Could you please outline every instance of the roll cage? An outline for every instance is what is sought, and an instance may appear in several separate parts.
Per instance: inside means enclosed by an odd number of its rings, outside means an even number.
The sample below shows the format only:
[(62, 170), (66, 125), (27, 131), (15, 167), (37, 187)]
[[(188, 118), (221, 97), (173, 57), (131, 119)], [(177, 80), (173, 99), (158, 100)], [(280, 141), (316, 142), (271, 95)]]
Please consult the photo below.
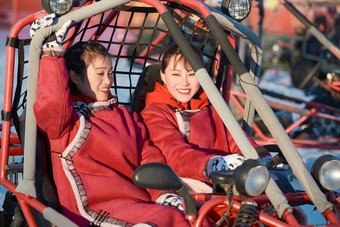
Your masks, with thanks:
[[(247, 159), (259, 159), (258, 155), (246, 137), (244, 131), (251, 135), (255, 109), (264, 121), (305, 191), (291, 196), (295, 199), (304, 199), (315, 204), (317, 208), (330, 222), (329, 226), (340, 224), (333, 210), (334, 204), (339, 205), (339, 197), (332, 192), (326, 195), (322, 192), (306, 168), (293, 143), (283, 128), (257, 86), (260, 72), (262, 48), (257, 35), (248, 28), (202, 2), (189, 0), (169, 1), (142, 0), (138, 1), (117, 0), (119, 1), (103, 0), (96, 2), (90, 2), (84, 6), (58, 18), (57, 23), (47, 28), (40, 29), (32, 40), (19, 38), (19, 34), (22, 29), (43, 16), (46, 12), (39, 12), (22, 20), (13, 27), (7, 41), (6, 71), (1, 146), (1, 184), (16, 196), (29, 226), (38, 226), (31, 209), (32, 208), (42, 214), (46, 220), (59, 226), (74, 226), (74, 224), (57, 211), (37, 199), (35, 166), (41, 164), (36, 162), (37, 135), (38, 131), (33, 111), (33, 104), (35, 100), (41, 46), (44, 40), (60, 28), (63, 23), (72, 18), (73, 24), (64, 42), (66, 49), (76, 41), (94, 39), (105, 45), (115, 58), (113, 92), (118, 95), (118, 104), (130, 108), (132, 97), (138, 77), (146, 66), (160, 61), (164, 49), (170, 41), (176, 41), (195, 72), (197, 78), (212, 104), (215, 108)], [(270, 180), (262, 200), (273, 205), (279, 217), (284, 217), (286, 223), (263, 213), (261, 220), (268, 225), (283, 226), (290, 224), (298, 225), (292, 213), (289, 196), (283, 194), (274, 181)], [(244, 121), (242, 129), (228, 106), (231, 78), (230, 64), (240, 77), (241, 85), (246, 94)], [(250, 71), (246, 68), (235, 51), (233, 35), (237, 35), (249, 42), (251, 49)], [(192, 195), (198, 200), (206, 201), (206, 210), (202, 209), (203, 216), (215, 205), (228, 204), (227, 200), (218, 196)], [(8, 177), (10, 173), (16, 170), (22, 163), (9, 163), (10, 157), (24, 155), (23, 175), (17, 186)], [(196, 42), (200, 47), (207, 63), (203, 65), (194, 57), (195, 55), (188, 42)], [(20, 135), (19, 124), (24, 108), (26, 113), (24, 135)], [(17, 78), (14, 77), (15, 57), (18, 58)], [(29, 45), (28, 59), (22, 51)], [(233, 208), (237, 210), (241, 204), (234, 200)], [(138, 16), (138, 23), (134, 25), (134, 16)], [(194, 224), (199, 226), (201, 215)], [(25, 137), (25, 142), (22, 146), (21, 136)], [(121, 68), (124, 62), (130, 67)], [(12, 96), (15, 81), (17, 86)], [(16, 127), (16, 132), (12, 131), (12, 126)]]

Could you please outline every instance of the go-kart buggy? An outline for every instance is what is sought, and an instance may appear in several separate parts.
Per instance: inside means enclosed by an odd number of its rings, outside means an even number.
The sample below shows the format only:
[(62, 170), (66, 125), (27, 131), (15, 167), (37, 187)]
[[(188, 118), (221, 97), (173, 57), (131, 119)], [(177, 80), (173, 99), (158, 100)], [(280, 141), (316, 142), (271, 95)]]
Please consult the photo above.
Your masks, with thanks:
[[(292, 142), (263, 96), (256, 83), (260, 72), (262, 49), (258, 36), (231, 16), (248, 15), (228, 8), (232, 6), (250, 6), (250, 1), (224, 1), (222, 7), (224, 14), (200, 1), (190, 0), (169, 1), (145, 0), (139, 1), (117, 0), (95, 1), (68, 1), (72, 6), (65, 5), (57, 10), (74, 7), (73, 11), (65, 12), (57, 11), (58, 17), (57, 23), (50, 27), (39, 29), (32, 40), (27, 34), (22, 34), (31, 23), (54, 10), (55, 5), (42, 1), (46, 11), (35, 13), (17, 23), (12, 29), (8, 37), (4, 103), (2, 115), (1, 162), (1, 177), (0, 182), (12, 195), (11, 206), (17, 200), (28, 226), (77, 226), (61, 214), (50, 171), (49, 151), (47, 142), (37, 127), (33, 111), (37, 82), (41, 44), (71, 18), (73, 23), (64, 41), (65, 48), (69, 48), (76, 41), (94, 39), (104, 44), (115, 58), (113, 73), (115, 82), (112, 90), (118, 97), (118, 103), (138, 112), (141, 105), (150, 67), (159, 62), (166, 46), (171, 42), (176, 42), (194, 70), (198, 80), (246, 158), (248, 163), (238, 170), (241, 174), (235, 172), (215, 173), (211, 175), (215, 190), (214, 194), (187, 194), (181, 183), (168, 166), (154, 163), (141, 167), (135, 174), (135, 183), (143, 187), (175, 190), (184, 197), (186, 218), (194, 226), (201, 226), (203, 218), (208, 217), (218, 225), (300, 226), (294, 214), (292, 206), (303, 204), (313, 204), (325, 217), (329, 223), (324, 226), (338, 226), (340, 222), (335, 212), (339, 207), (339, 195), (335, 190), (339, 185), (339, 160), (331, 156), (324, 156), (317, 161), (313, 168), (314, 177), (307, 169)], [(228, 106), (232, 69), (239, 75), (242, 87), (247, 95), (245, 120), (247, 127), (246, 131), (250, 136), (255, 108), (278, 144), (273, 146), (264, 146), (256, 150), (252, 146)], [(250, 72), (246, 68), (235, 51), (234, 36), (240, 36), (248, 41), (252, 49)], [(265, 165), (275, 165), (285, 160), (292, 170), (270, 175), (259, 159), (259, 152), (281, 152)], [(197, 44), (203, 53), (206, 65), (202, 65), (196, 58), (188, 42)], [(305, 190), (301, 191), (293, 190), (288, 181), (293, 172)], [(17, 211), (12, 219), (13, 211), (5, 225), (20, 226), (22, 222)], [(93, 226), (105, 226), (106, 215), (97, 219), (90, 220)], [(150, 182), (148, 169), (154, 172), (155, 167), (161, 175), (153, 175), (157, 182)], [(198, 213), (193, 201), (203, 202)], [(160, 182), (159, 177), (166, 176), (169, 182)], [(18, 157), (23, 157), (23, 162), (18, 161)], [(334, 176), (326, 171), (336, 172)]]
[[(263, 17), (260, 8), (259, 29), (259, 36), (263, 36), (263, 42), (265, 46), (270, 47), (275, 50), (273, 55), (269, 49), (264, 55), (264, 61), (269, 60), (270, 68), (279, 68), (283, 66), (285, 61), (290, 62), (284, 68), (291, 77), (294, 92), (285, 92), (288, 85), (282, 85), (278, 82), (280, 75), (280, 71), (273, 72), (269, 69), (271, 75), (270, 79), (274, 87), (268, 87), (268, 83), (264, 82), (263, 77), (266, 73), (262, 74), (259, 85), (261, 90), (264, 95), (296, 147), (324, 149), (339, 149), (340, 133), (339, 127), (340, 121), (339, 81), (338, 71), (340, 65), (332, 64), (325, 58), (314, 56), (306, 53), (304, 44), (300, 54), (300, 60), (296, 60), (297, 56), (297, 47), (293, 44), (297, 42), (307, 43), (300, 37), (294, 37), (276, 36), (268, 34), (264, 35), (261, 30)], [(306, 29), (312, 36), (333, 58), (338, 59), (340, 51), (338, 47), (318, 29), (318, 27), (307, 19), (289, 0), (280, 0), (281, 4), (306, 27)], [(273, 138), (261, 119), (256, 116), (253, 126), (253, 136), (259, 144), (267, 144), (273, 142)], [(236, 116), (244, 111), (244, 104), (245, 94), (232, 87), (231, 96), (231, 102), (235, 107), (233, 112)], [(308, 4), (324, 4), (335, 5), (335, 2), (316, 2), (312, 1)], [(296, 92), (299, 89), (304, 92)]]

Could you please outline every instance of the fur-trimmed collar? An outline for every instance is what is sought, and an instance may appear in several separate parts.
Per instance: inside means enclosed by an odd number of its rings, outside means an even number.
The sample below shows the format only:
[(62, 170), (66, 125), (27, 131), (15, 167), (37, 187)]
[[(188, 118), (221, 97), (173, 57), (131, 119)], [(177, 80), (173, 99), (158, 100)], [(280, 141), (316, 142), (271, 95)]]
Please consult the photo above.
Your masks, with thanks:
[(176, 108), (183, 110), (192, 110), (201, 109), (207, 106), (209, 103), (206, 93), (204, 92), (202, 88), (201, 87), (195, 96), (188, 102), (186, 103), (182, 103), (175, 99), (170, 93), (167, 88), (165, 84), (161, 85), (158, 79), (155, 84), (155, 88), (153, 92), (147, 93), (146, 98), (146, 105), (150, 103), (164, 103)]

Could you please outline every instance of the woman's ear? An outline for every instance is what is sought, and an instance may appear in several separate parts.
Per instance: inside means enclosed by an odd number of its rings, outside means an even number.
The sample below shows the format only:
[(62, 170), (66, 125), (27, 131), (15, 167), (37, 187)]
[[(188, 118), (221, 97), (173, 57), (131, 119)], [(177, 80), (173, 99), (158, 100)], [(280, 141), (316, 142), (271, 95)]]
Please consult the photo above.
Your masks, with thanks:
[(81, 83), (81, 79), (80, 75), (76, 73), (72, 70), (70, 71), (69, 72), (69, 76), (73, 83), (77, 85)]
[(162, 71), (163, 70), (160, 70), (160, 76), (164, 84), (166, 84), (165, 72), (164, 74)]

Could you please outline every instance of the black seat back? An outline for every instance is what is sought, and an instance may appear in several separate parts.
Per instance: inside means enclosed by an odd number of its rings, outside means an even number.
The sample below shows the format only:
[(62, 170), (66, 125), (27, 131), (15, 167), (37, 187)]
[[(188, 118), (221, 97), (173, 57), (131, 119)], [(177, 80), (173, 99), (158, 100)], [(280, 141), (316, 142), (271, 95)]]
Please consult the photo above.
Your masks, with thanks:
[(160, 78), (161, 63), (156, 63), (150, 65), (145, 68), (144, 69), (139, 78), (134, 92), (132, 98), (131, 106), (131, 110), (136, 112), (139, 113), (144, 109), (145, 105), (146, 94), (153, 91), (155, 87), (155, 83), (156, 79)]

